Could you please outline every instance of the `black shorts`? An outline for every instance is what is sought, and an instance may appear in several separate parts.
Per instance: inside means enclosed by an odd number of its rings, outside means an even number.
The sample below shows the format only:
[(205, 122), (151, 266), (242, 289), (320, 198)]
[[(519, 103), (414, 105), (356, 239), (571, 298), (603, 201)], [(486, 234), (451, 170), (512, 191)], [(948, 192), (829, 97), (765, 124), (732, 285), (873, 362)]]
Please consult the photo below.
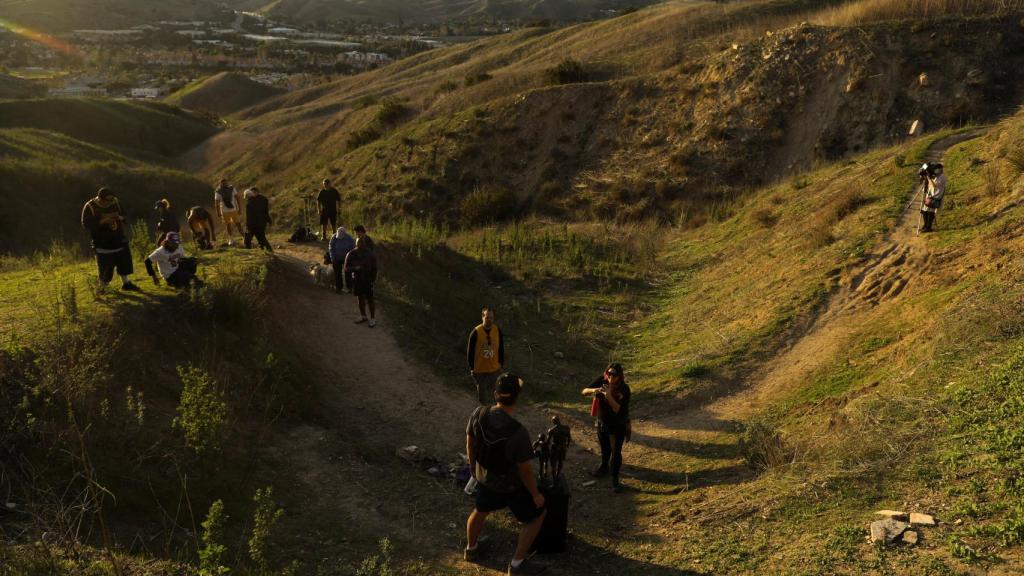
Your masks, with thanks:
[(113, 278), (115, 268), (119, 275), (126, 276), (131, 275), (134, 271), (131, 253), (127, 245), (121, 250), (114, 253), (96, 253), (96, 257), (100, 280), (105, 284), (109, 283)]
[(373, 297), (373, 281), (368, 279), (363, 279), (355, 278), (352, 284), (353, 288), (353, 294), (356, 296), (361, 296), (371, 298)]
[(324, 210), (320, 215), (320, 221), (321, 225), (329, 224), (333, 227), (335, 227), (337, 223), (337, 212)]
[(524, 488), (520, 487), (517, 491), (510, 493), (495, 492), (482, 484), (478, 484), (475, 503), (476, 510), (482, 512), (493, 512), (507, 507), (518, 521), (525, 524), (534, 520), (543, 512), (543, 508), (538, 508), (534, 505), (532, 495)]

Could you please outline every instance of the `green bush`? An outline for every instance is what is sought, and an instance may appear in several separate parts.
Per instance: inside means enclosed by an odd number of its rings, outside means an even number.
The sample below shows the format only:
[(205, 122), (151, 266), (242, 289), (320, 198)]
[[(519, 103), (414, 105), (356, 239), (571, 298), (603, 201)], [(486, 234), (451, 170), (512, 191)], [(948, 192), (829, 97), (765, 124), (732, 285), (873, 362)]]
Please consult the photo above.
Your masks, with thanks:
[(230, 569), (222, 565), (227, 546), (223, 545), (224, 530), (228, 517), (224, 511), (224, 506), (222, 500), (215, 500), (208, 511), (207, 518), (201, 524), (203, 530), (202, 537), (203, 547), (199, 552), (200, 564), (198, 572), (199, 576), (223, 576), (230, 573)]
[(514, 215), (517, 210), (517, 202), (515, 196), (507, 189), (496, 187), (477, 187), (460, 202), (460, 215), (463, 222), (469, 225), (489, 224), (505, 220)]
[(349, 135), (346, 141), (346, 145), (349, 150), (354, 150), (372, 142), (381, 137), (381, 131), (376, 125), (372, 124), (353, 131)]
[(197, 454), (218, 449), (221, 431), (228, 418), (228, 406), (212, 377), (202, 369), (191, 365), (187, 367), (178, 366), (178, 373), (183, 385), (180, 402), (177, 410), (178, 415), (172, 424), (183, 431), (186, 445)]
[(477, 84), (491, 80), (493, 77), (489, 73), (483, 72), (479, 72), (475, 73), (472, 73), (466, 76), (464, 80), (464, 84), (467, 88)]
[(545, 76), (549, 84), (560, 84), (581, 83), (590, 81), (592, 75), (584, 64), (574, 59), (566, 59), (554, 67), (550, 68), (545, 71)]
[(392, 546), (388, 538), (380, 539), (379, 546), (379, 553), (366, 558), (362, 562), (356, 572), (356, 576), (393, 576), (397, 573), (392, 564)]
[(272, 530), (283, 514), (284, 510), (277, 507), (273, 499), (273, 488), (268, 486), (264, 489), (257, 489), (254, 499), (257, 508), (254, 513), (252, 534), (248, 542), (250, 555), (253, 562), (261, 571), (266, 572), (268, 564), (267, 555), (267, 548)]
[(392, 98), (386, 98), (381, 101), (380, 106), (375, 116), (375, 121), (382, 125), (387, 125), (395, 123), (403, 117), (407, 111), (406, 107), (396, 99)]
[(745, 426), (739, 442), (740, 451), (747, 465), (757, 470), (763, 471), (787, 465), (792, 462), (794, 455), (791, 449), (784, 441), (781, 435), (775, 427), (768, 422), (760, 421), (753, 421)]

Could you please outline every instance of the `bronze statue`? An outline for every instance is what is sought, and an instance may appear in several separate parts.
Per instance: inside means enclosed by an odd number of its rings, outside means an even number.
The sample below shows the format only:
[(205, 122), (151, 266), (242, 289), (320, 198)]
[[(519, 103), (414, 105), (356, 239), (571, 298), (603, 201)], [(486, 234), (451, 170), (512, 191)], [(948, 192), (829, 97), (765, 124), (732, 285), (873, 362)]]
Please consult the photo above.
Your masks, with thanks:
[(568, 448), (572, 441), (570, 428), (562, 424), (557, 416), (553, 416), (552, 421), (553, 425), (547, 432), (549, 447), (549, 459), (551, 472), (553, 478), (557, 478), (561, 475)]
[(548, 463), (550, 459), (550, 450), (548, 441), (545, 435), (544, 433), (538, 434), (537, 440), (532, 445), (534, 455), (539, 458), (539, 473), (542, 480), (547, 477)]

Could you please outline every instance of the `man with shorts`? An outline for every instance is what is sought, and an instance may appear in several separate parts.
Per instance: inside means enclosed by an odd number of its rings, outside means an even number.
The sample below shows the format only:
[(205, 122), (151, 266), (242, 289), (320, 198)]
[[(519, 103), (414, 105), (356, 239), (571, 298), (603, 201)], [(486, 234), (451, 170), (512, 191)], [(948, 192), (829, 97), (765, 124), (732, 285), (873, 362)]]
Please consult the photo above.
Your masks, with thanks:
[(466, 354), (469, 371), (476, 384), (478, 395), (478, 399), (481, 405), (488, 405), (492, 402), (494, 386), (505, 365), (505, 356), (503, 335), (500, 329), (494, 322), (494, 312), (485, 306), (481, 311), (482, 317), (482, 323), (474, 328), (469, 337)]
[(474, 412), (467, 426), (466, 449), (471, 471), (477, 482), (475, 507), (467, 521), (467, 545), (464, 551), (466, 561), (475, 562), (481, 558), (480, 537), (487, 515), (507, 507), (522, 525), (513, 557), (508, 568), (508, 574), (538, 574), (544, 567), (526, 562), (529, 550), (540, 531), (546, 514), (544, 497), (538, 490), (531, 463), (534, 456), (528, 430), (512, 416), (524, 382), (519, 377), (507, 373), (498, 378), (494, 391), (495, 405), (478, 407)]
[(341, 204), (341, 196), (337, 189), (332, 186), (330, 179), (324, 179), (322, 188), (319, 192), (317, 198), (317, 206), (320, 219), (321, 229), (321, 239), (325, 241), (329, 239), (337, 227), (338, 215)]
[(236, 189), (228, 183), (227, 179), (222, 179), (214, 196), (214, 204), (218, 215), (226, 228), (228, 239), (228, 244), (231, 245), (233, 236), (232, 229), (236, 230), (240, 236), (244, 235), (241, 223), (241, 209), (239, 195)]
[(133, 262), (127, 239), (124, 232), (125, 226), (125, 219), (118, 200), (111, 190), (104, 188), (99, 189), (96, 197), (92, 198), (84, 205), (81, 215), (81, 224), (90, 234), (97, 263), (100, 283), (105, 287), (112, 281), (115, 268), (122, 281), (122, 290), (131, 291), (140, 291), (138, 287), (131, 282), (130, 276), (133, 272)]

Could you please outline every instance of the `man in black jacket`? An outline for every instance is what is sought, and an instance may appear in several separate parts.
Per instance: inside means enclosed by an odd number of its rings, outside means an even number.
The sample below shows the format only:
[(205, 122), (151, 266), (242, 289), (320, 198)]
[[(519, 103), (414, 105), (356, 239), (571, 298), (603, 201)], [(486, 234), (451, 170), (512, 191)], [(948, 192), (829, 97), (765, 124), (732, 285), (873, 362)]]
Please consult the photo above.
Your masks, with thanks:
[(125, 219), (118, 200), (111, 190), (104, 187), (99, 190), (96, 197), (90, 200), (84, 205), (81, 215), (81, 224), (90, 234), (98, 268), (100, 283), (105, 286), (112, 281), (115, 268), (122, 281), (122, 289), (128, 291), (140, 291), (138, 287), (131, 282), (130, 276), (133, 272), (133, 262), (127, 239), (124, 233)]
[(269, 210), (269, 199), (262, 195), (257, 187), (254, 186), (245, 192), (246, 204), (246, 232), (244, 236), (244, 244), (246, 248), (252, 248), (252, 237), (256, 238), (261, 248), (269, 252), (273, 252), (272, 247), (266, 237), (266, 228), (273, 223)]

